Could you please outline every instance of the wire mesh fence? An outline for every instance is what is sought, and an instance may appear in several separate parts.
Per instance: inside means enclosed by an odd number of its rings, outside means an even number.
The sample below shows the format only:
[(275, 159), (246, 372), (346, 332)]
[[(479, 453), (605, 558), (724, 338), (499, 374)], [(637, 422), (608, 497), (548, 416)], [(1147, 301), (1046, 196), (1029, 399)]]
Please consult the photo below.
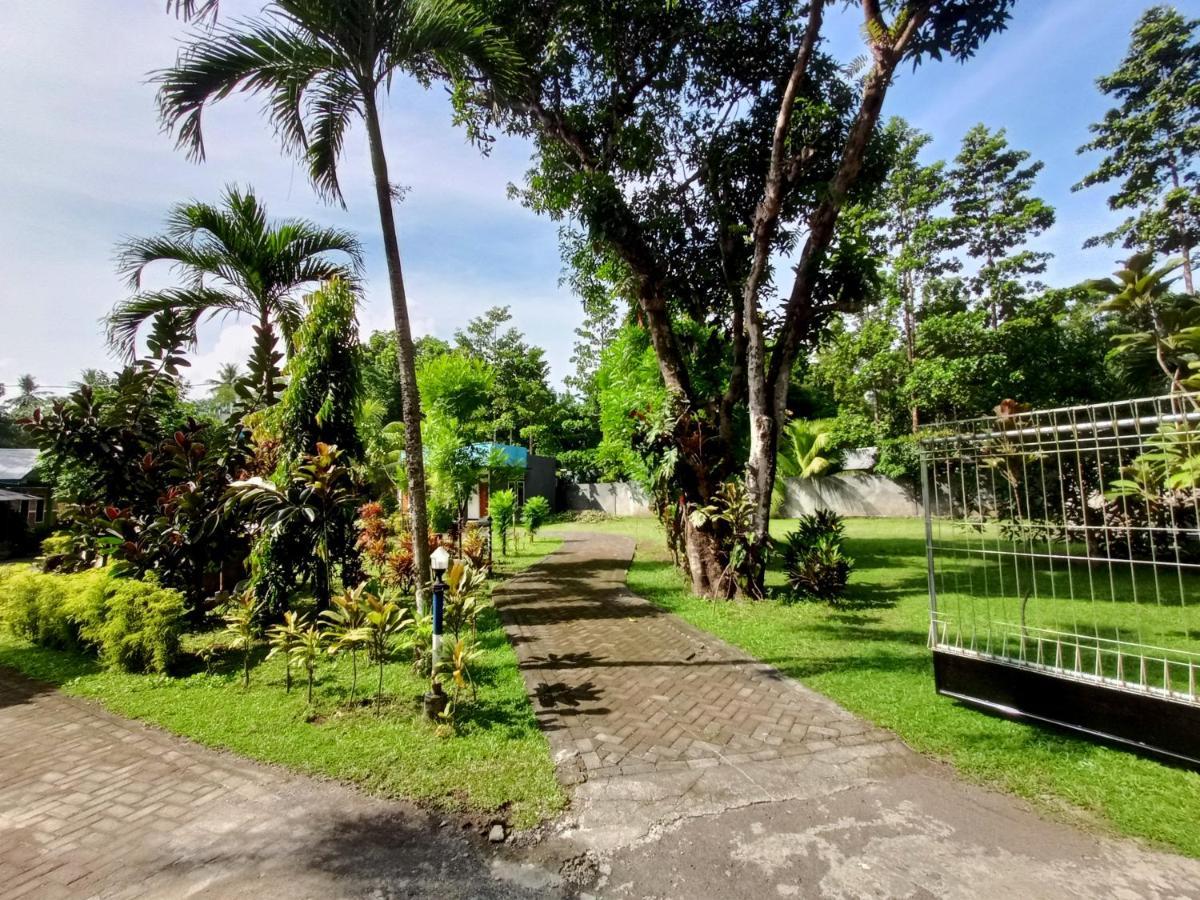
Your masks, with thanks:
[(997, 416), (933, 426), (922, 433), (923, 491), (927, 536), (931, 614), (929, 640), (933, 649), (1032, 668), (1055, 675), (1197, 704), (1200, 673), (1200, 395), (1177, 395), (1040, 411), (1002, 410)]

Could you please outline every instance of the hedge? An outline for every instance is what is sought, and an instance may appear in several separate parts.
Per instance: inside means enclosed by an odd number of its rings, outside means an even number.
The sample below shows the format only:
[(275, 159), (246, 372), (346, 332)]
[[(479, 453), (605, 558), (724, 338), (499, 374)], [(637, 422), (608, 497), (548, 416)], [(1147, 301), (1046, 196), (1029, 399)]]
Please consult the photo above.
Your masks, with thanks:
[(114, 577), (105, 568), (70, 574), (40, 573), (23, 566), (0, 567), (0, 622), (13, 633), (45, 647), (98, 653), (105, 666), (131, 672), (167, 672), (179, 655), (180, 639), (184, 625), (184, 597), (177, 591), (160, 586), (156, 581)]

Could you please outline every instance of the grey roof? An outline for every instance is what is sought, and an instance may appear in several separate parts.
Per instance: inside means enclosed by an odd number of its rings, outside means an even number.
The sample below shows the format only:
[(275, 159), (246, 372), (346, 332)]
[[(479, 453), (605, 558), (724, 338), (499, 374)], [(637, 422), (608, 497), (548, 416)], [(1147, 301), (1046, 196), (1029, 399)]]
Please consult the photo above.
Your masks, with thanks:
[(0, 482), (15, 483), (26, 479), (35, 466), (39, 453), (38, 449), (0, 449)]
[(42, 499), (36, 496), (7, 490), (0, 487), (0, 503), (11, 503), (25, 501), (34, 501)]

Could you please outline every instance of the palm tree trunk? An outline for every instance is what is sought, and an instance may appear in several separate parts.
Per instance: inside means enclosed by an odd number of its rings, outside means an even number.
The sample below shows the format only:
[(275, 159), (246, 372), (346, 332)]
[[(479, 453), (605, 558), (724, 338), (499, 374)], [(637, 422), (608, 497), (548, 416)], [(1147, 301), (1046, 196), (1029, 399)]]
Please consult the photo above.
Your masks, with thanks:
[(425, 587), (430, 577), (430, 559), (425, 478), (421, 429), (422, 414), (415, 374), (415, 359), (397, 234), (392, 203), (392, 193), (374, 93), (364, 91), (364, 117), (366, 122), (386, 259), (388, 268), (396, 335), (405, 437), (405, 449), (410, 518), (414, 553), (417, 609), (419, 614), (425, 614)]

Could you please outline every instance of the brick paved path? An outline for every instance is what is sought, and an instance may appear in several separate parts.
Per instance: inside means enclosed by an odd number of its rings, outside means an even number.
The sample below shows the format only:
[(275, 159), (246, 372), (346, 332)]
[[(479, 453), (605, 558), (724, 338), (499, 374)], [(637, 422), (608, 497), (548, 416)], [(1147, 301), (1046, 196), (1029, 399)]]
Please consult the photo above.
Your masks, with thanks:
[(112, 897), (252, 897), (256, 900), (343, 897), (503, 897), (527, 895), (514, 887), (494, 881), (487, 860), (468, 839), (411, 806), (369, 798), (346, 786), (314, 780), (203, 748), (0, 670), (0, 898)]
[(496, 602), (517, 651), (536, 713), (560, 760), (575, 764), (587, 779), (795, 758), (830, 748), (873, 745), (880, 755), (899, 746), (892, 733), (873, 727), (733, 647), (628, 593), (625, 577), (635, 543), (626, 536), (571, 533), (559, 551), (496, 591)]

